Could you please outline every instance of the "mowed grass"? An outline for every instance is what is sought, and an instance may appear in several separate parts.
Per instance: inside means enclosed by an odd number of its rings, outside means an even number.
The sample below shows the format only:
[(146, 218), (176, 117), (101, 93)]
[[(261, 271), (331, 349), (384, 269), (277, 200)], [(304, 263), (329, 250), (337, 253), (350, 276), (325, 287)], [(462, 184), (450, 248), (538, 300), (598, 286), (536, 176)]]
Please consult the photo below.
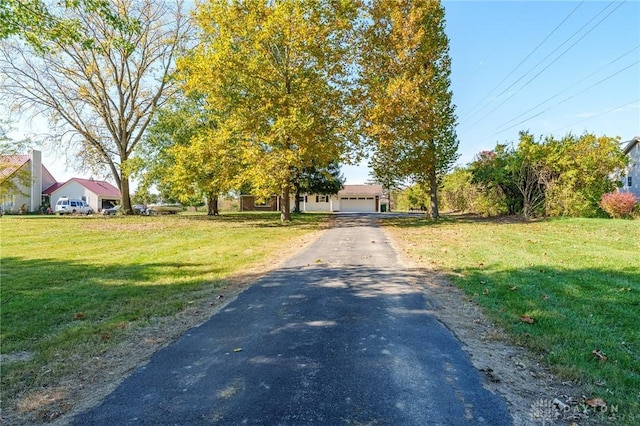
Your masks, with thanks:
[[(442, 271), (484, 309), (488, 316), (510, 334), (513, 343), (524, 346), (534, 351), (562, 378), (579, 381), (592, 393), (586, 396), (602, 398), (608, 403), (608, 414), (616, 424), (640, 425), (640, 221), (616, 220), (565, 219), (526, 223), (453, 217), (435, 222), (414, 218), (385, 220), (386, 224), (420, 265)], [(523, 315), (532, 318), (533, 324), (522, 321)], [(613, 416), (613, 409), (618, 409), (618, 416)], [(607, 358), (599, 357), (594, 350)]]
[(2, 400), (6, 402), (37, 388), (45, 387), (74, 368), (74, 363), (58, 360), (88, 359), (104, 352), (155, 318), (175, 316), (189, 306), (215, 297), (230, 277), (239, 277), (252, 273), (253, 269), (275, 264), (303, 244), (304, 237), (317, 230), (326, 219), (327, 215), (296, 215), (292, 224), (280, 225), (278, 214), (229, 214), (214, 218), (203, 216), (68, 217), (48, 216), (6, 216), (0, 220), (1, 275), (0, 279), (1, 323), (0, 351), (3, 357), (1, 368)]

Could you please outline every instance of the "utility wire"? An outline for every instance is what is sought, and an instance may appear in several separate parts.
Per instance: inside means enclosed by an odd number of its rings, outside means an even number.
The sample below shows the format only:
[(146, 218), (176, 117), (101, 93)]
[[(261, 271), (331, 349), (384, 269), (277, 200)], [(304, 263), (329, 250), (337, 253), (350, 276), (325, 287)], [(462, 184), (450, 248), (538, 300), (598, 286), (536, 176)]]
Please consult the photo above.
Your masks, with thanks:
[[(623, 58), (631, 53), (637, 52), (640, 47), (640, 44), (639, 44), (610, 62), (604, 65), (595, 71), (588, 75), (583, 78), (572, 85), (553, 95), (508, 121), (499, 126), (497, 126), (496, 130), (499, 130), (496, 134), (502, 133), (505, 130), (500, 130), (502, 128), (517, 120), (523, 116), (536, 109), (546, 103), (556, 98), (562, 94), (573, 88), (577, 86), (594, 75)], [(631, 65), (639, 63), (637, 62)], [(584, 90), (578, 93), (582, 93)], [(610, 75), (607, 79), (611, 77)], [(590, 86), (590, 88), (594, 86)], [(553, 106), (557, 106), (557, 104)]]
[(625, 107), (637, 103), (640, 107), (640, 98), (639, 98), (632, 101), (622, 105), (609, 109), (597, 114), (591, 116), (579, 121), (563, 127), (554, 130), (550, 132), (546, 133), (546, 135), (551, 135), (556, 132), (567, 128), (572, 127), (583, 122), (591, 120), (596, 117), (610, 113), (610, 112), (618, 110)]
[[(594, 30), (598, 26), (620, 7), (626, 0), (619, 3), (616, 8), (611, 11), (593, 26), (577, 40), (566, 49), (559, 54), (556, 58), (536, 74), (526, 82), (522, 86), (481, 118), (472, 125), (474, 125), (482, 121), (512, 98), (550, 67), (552, 65), (556, 62), (578, 43)], [(589, 23), (596, 18), (594, 17), (559, 47), (563, 45), (586, 26)], [(508, 89), (512, 87), (526, 75), (526, 74), (519, 79), (501, 93), (500, 96), (505, 93)], [(558, 48), (555, 50), (536, 65), (537, 66), (558, 50)], [(602, 10), (597, 16), (601, 14)]]
[(577, 93), (568, 97), (544, 110), (537, 113), (523, 120), (492, 135), (493, 136), (497, 135), (520, 125), (526, 122), (531, 119), (541, 115), (546, 112), (554, 108), (559, 105), (572, 99), (578, 95), (585, 92), (598, 85), (604, 82), (626, 70), (640, 63), (640, 59), (635, 62), (601, 80), (597, 82)]
[[(513, 69), (492, 89), (482, 98), (470, 112), (466, 119), (468, 119), (474, 115), (474, 110), (479, 106), (501, 85), (516, 71), (522, 66), (524, 62), (528, 59), (568, 20), (586, 0), (583, 0), (540, 42), (538, 44), (517, 66)], [(480, 108), (481, 111), (484, 107)], [(501, 95), (499, 95), (495, 98), (497, 98)]]

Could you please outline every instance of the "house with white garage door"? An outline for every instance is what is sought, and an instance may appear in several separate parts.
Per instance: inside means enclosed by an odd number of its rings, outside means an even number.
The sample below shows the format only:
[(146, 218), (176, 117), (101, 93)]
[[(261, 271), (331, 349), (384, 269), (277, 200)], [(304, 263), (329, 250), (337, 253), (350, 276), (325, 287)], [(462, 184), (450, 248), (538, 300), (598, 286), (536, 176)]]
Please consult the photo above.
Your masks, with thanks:
[[(300, 196), (300, 209), (304, 212), (351, 212), (355, 213), (376, 212), (381, 212), (382, 187), (379, 185), (344, 185), (343, 189), (339, 191), (337, 195), (315, 194), (305, 194)], [(240, 211), (278, 211), (280, 207), (280, 197), (273, 196), (268, 200), (262, 200), (252, 195), (240, 195)], [(295, 203), (293, 199), (291, 201), (291, 208), (293, 209)]]
[(108, 182), (91, 179), (73, 178), (63, 183), (56, 183), (43, 191), (43, 197), (48, 197), (50, 201), (50, 206), (55, 206), (57, 201), (61, 198), (71, 198), (80, 199), (86, 202), (94, 211), (99, 212), (106, 208), (110, 208), (121, 202), (121, 194), (118, 188)]
[(379, 185), (344, 185), (343, 189), (339, 191), (337, 195), (329, 195), (315, 194), (302, 196), (300, 203), (300, 209), (303, 211), (320, 211), (343, 212), (354, 212), (358, 213), (373, 212), (381, 212), (382, 187)]

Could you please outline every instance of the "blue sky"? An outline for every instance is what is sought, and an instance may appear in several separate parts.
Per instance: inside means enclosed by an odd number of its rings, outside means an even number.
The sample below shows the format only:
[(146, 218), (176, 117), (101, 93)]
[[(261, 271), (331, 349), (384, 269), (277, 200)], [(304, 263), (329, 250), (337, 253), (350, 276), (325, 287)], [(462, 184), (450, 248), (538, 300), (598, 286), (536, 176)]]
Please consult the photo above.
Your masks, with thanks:
[[(475, 1), (443, 0), (446, 16), (446, 32), (449, 37), (452, 62), (451, 88), (458, 118), (459, 164), (464, 165), (472, 161), (477, 152), (495, 147), (496, 143), (517, 142), (519, 130), (527, 130), (537, 136), (593, 133), (597, 135), (618, 136), (624, 141), (640, 135), (640, 0), (613, 1)], [(342, 168), (348, 184), (362, 183), (367, 179), (368, 168), (361, 166)]]

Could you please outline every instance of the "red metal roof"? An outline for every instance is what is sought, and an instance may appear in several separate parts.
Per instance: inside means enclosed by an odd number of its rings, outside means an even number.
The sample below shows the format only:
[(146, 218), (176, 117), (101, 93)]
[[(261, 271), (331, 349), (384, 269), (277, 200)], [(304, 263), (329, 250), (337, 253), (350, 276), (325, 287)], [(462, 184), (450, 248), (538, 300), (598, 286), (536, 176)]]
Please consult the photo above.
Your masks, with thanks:
[(56, 183), (42, 192), (45, 194), (51, 195), (55, 191), (71, 182), (77, 182), (89, 190), (97, 195), (107, 197), (120, 198), (121, 194), (118, 188), (105, 181), (98, 181), (90, 179), (73, 178), (63, 183)]
[(23, 166), (30, 161), (29, 155), (2, 155), (0, 158), (0, 180), (4, 180), (12, 175)]

